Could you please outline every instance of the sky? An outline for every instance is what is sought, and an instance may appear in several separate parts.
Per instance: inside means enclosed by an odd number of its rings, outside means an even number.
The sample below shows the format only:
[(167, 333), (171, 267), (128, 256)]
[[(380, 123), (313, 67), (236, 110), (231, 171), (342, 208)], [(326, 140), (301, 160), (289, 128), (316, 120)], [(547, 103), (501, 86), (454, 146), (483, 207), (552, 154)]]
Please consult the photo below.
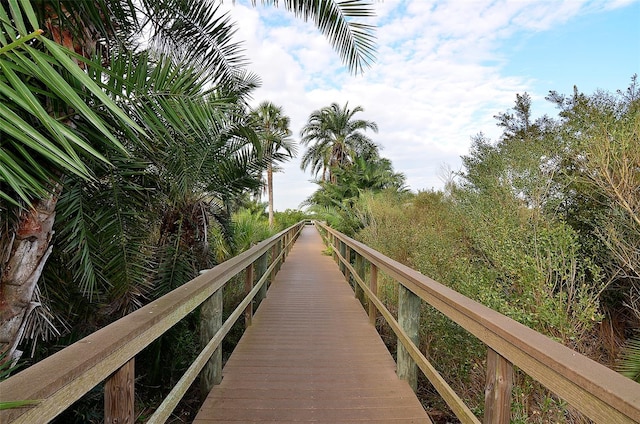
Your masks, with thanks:
[[(305, 23), (283, 8), (253, 6), (247, 1), (223, 2), (237, 26), (237, 39), (244, 41), (245, 52), (250, 62), (247, 69), (260, 77), (263, 85), (253, 93), (252, 106), (267, 100), (279, 105), (290, 118), (294, 141), (299, 139), (299, 133), (313, 111), (334, 103), (364, 108), (353, 117), (376, 122), (379, 128), (378, 134), (368, 131), (367, 135), (382, 147), (381, 155), (392, 160), (395, 171), (404, 173), (411, 191), (442, 189), (449, 173), (462, 170), (460, 157), (468, 154), (472, 138), (481, 132), (495, 141), (501, 135), (494, 116), (513, 107), (517, 94), (528, 93), (532, 99), (532, 115), (534, 119), (545, 114), (556, 117), (556, 109), (543, 98), (552, 90), (571, 95), (575, 86), (586, 95), (599, 90), (613, 92), (627, 88), (633, 74), (640, 74), (640, 0), (456, 0), (448, 1), (416, 0), (387, 0), (374, 2), (376, 17), (366, 21), (377, 26), (377, 60), (363, 74), (353, 76), (344, 66), (326, 38), (310, 23)], [(274, 206), (276, 210), (295, 209), (317, 188), (310, 173), (300, 170), (301, 145), (298, 157), (283, 165), (283, 171), (274, 175)]]

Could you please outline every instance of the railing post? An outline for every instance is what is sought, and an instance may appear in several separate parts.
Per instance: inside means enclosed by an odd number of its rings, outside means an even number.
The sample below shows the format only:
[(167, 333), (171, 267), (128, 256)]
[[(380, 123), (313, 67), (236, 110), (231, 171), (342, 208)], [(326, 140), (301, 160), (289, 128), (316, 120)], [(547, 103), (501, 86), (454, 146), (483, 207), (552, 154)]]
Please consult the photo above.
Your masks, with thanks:
[[(260, 256), (256, 263), (256, 278), (257, 280), (261, 279), (264, 275), (266, 271), (267, 267), (267, 252)], [(267, 286), (269, 281), (266, 280), (258, 292), (256, 296), (256, 309), (261, 302), (267, 295)]]
[(133, 357), (106, 380), (104, 391), (104, 418), (105, 424), (133, 424), (135, 421), (134, 394), (135, 366), (134, 368), (135, 360)]
[(334, 261), (337, 261), (337, 256), (338, 246), (336, 242), (337, 239), (336, 238), (334, 234), (330, 233), (330, 237)]
[(508, 424), (510, 421), (511, 399), (511, 393), (513, 385), (513, 364), (492, 349), (488, 347), (487, 358), (487, 365), (485, 389), (485, 410), (483, 424)]
[[(347, 257), (346, 256), (346, 245), (343, 241), (339, 241), (339, 248), (340, 256), (343, 258)], [(346, 267), (342, 261), (340, 261), (339, 266), (340, 271), (345, 275), (345, 271)]]
[(288, 252), (288, 246), (289, 232), (285, 233), (283, 240), (283, 253), (282, 262), (283, 264), (286, 260), (286, 259)]
[[(274, 264), (272, 263), (276, 260), (277, 254), (276, 255), (277, 248), (275, 243), (271, 248), (270, 259), (269, 265)], [(276, 267), (274, 266), (271, 271), (269, 280), (270, 284), (274, 281), (275, 276), (276, 272)]]
[[(244, 286), (245, 292), (245, 296), (249, 294), (253, 287), (254, 277), (254, 263), (253, 263), (247, 267), (245, 271), (245, 281)], [(245, 319), (245, 328), (247, 328), (251, 325), (252, 321), (253, 313), (253, 299), (247, 306), (244, 313)]]
[[(356, 253), (355, 260), (355, 267), (357, 275), (364, 281), (365, 275), (365, 270), (363, 257), (360, 254)], [(355, 296), (364, 306), (364, 291), (354, 279), (354, 290)]]
[[(345, 244), (345, 254), (344, 256), (347, 264), (350, 264), (351, 258), (351, 248)], [(348, 284), (352, 283), (351, 282), (351, 274), (349, 269), (345, 264), (345, 278)], [(354, 288), (358, 286), (354, 280), (354, 284), (355, 284)]]
[[(371, 263), (370, 268), (370, 276), (369, 287), (372, 293), (377, 296), (377, 291), (378, 269), (375, 264)], [(374, 303), (369, 298), (369, 320), (372, 325), (376, 326), (377, 315), (378, 311)]]
[[(223, 320), (223, 288), (220, 288), (209, 297), (206, 301), (202, 303), (200, 311), (200, 344), (203, 349), (206, 346), (222, 326)], [(206, 397), (213, 387), (221, 382), (222, 378), (222, 348), (219, 346), (205, 365), (200, 374), (200, 379), (201, 397)]]
[[(421, 299), (408, 289), (399, 283), (398, 322), (400, 326), (416, 346), (419, 344), (419, 327)], [(417, 389), (417, 365), (402, 344), (398, 341), (397, 350), (397, 373), (400, 378), (406, 380), (415, 392)]]

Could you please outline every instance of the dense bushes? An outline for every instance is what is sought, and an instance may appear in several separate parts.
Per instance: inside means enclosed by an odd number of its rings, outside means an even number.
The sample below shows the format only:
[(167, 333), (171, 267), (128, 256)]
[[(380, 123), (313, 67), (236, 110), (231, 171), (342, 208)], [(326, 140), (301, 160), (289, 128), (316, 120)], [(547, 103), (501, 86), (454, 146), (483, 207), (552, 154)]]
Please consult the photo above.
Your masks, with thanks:
[[(640, 247), (639, 199), (640, 185), (639, 97), (634, 79), (628, 91), (614, 95), (598, 92), (591, 96), (576, 93), (568, 99), (553, 92), (550, 98), (561, 108), (560, 119), (541, 118), (532, 121), (528, 95), (517, 96), (514, 109), (496, 117), (504, 133), (496, 143), (478, 134), (468, 156), (463, 157), (464, 172), (453, 175), (444, 192), (420, 192), (416, 194), (385, 193), (362, 197), (356, 208), (364, 217), (365, 226), (356, 236), (367, 244), (473, 299), (609, 366), (615, 366), (621, 344), (639, 325), (637, 266)], [(450, 383), (478, 411), (482, 410), (485, 347), (432, 308), (424, 306), (422, 318), (421, 343), (427, 355)], [(526, 376), (518, 375), (513, 415), (515, 422), (577, 421), (560, 400), (554, 397)], [(633, 370), (633, 355), (627, 355), (627, 369)], [(383, 287), (381, 293), (393, 296), (393, 292)]]

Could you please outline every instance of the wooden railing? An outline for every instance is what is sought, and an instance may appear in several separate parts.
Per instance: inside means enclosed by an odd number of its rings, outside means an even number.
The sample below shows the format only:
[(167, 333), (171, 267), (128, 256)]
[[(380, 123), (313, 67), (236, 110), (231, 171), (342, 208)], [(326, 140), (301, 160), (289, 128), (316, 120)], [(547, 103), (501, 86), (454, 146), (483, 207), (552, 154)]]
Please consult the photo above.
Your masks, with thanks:
[[(267, 284), (279, 269), (305, 223), (301, 222), (258, 244), (249, 250), (209, 270), (164, 296), (0, 383), (0, 402), (36, 400), (37, 405), (0, 411), (0, 423), (45, 423), (54, 418), (98, 384), (105, 381), (105, 423), (134, 423), (134, 366), (135, 356), (175, 324), (197, 308), (201, 306), (201, 336), (206, 346), (148, 421), (148, 423), (164, 423), (198, 374), (206, 394), (214, 384), (220, 383), (222, 365), (221, 342), (239, 317), (244, 315), (246, 324), (251, 324), (254, 299), (258, 301), (266, 296)], [(222, 324), (222, 289), (233, 277), (245, 271), (245, 297), (226, 321)]]
[[(417, 346), (421, 302), (425, 301), (486, 344), (487, 352), (484, 423), (505, 424), (510, 422), (511, 393), (514, 366), (525, 372), (595, 422), (604, 424), (640, 422), (640, 385), (625, 377), (523, 325), (460, 294), (321, 223), (315, 223), (334, 251), (334, 255), (347, 279), (355, 282), (355, 295), (360, 298), (364, 295), (368, 301), (370, 321), (374, 323), (379, 312), (395, 333), (398, 340), (397, 373), (415, 388), (417, 383), (417, 368), (422, 371), (462, 423), (481, 423), (440, 375)], [(383, 272), (399, 284), (397, 321), (377, 296), (378, 271)], [(365, 266), (369, 263), (368, 281), (365, 281)]]

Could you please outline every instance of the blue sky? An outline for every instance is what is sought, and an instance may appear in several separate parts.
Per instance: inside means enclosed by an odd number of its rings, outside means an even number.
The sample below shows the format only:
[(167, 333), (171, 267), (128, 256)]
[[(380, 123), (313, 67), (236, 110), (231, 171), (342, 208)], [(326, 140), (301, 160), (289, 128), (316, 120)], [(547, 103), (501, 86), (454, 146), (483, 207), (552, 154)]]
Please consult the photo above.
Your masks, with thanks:
[[(375, 3), (377, 17), (370, 22), (378, 25), (378, 60), (362, 76), (351, 76), (345, 69), (326, 39), (311, 25), (294, 18), (286, 11), (275, 8), (253, 8), (244, 1), (226, 2), (232, 17), (238, 24), (238, 39), (245, 40), (246, 53), (251, 62), (248, 69), (262, 77), (262, 86), (254, 94), (255, 105), (266, 99), (280, 105), (290, 118), (295, 139), (312, 111), (336, 102), (365, 108), (357, 117), (377, 122), (380, 132), (368, 134), (384, 148), (380, 154), (391, 159), (396, 170), (405, 173), (411, 190), (441, 188), (447, 172), (460, 170), (460, 156), (467, 153), (473, 136), (481, 132), (494, 139), (500, 135), (493, 116), (513, 106), (517, 93), (527, 92), (532, 96), (534, 118), (543, 114), (555, 115), (555, 109), (543, 99), (551, 89), (569, 95), (575, 86), (587, 95), (598, 89), (613, 91), (627, 87), (633, 74), (640, 73), (640, 0), (599, 1), (575, 0), (463, 0), (441, 1), (419, 0), (386, 0)], [(295, 208), (316, 189), (310, 174), (302, 173), (297, 158), (284, 165), (284, 171), (274, 177), (275, 209)]]

